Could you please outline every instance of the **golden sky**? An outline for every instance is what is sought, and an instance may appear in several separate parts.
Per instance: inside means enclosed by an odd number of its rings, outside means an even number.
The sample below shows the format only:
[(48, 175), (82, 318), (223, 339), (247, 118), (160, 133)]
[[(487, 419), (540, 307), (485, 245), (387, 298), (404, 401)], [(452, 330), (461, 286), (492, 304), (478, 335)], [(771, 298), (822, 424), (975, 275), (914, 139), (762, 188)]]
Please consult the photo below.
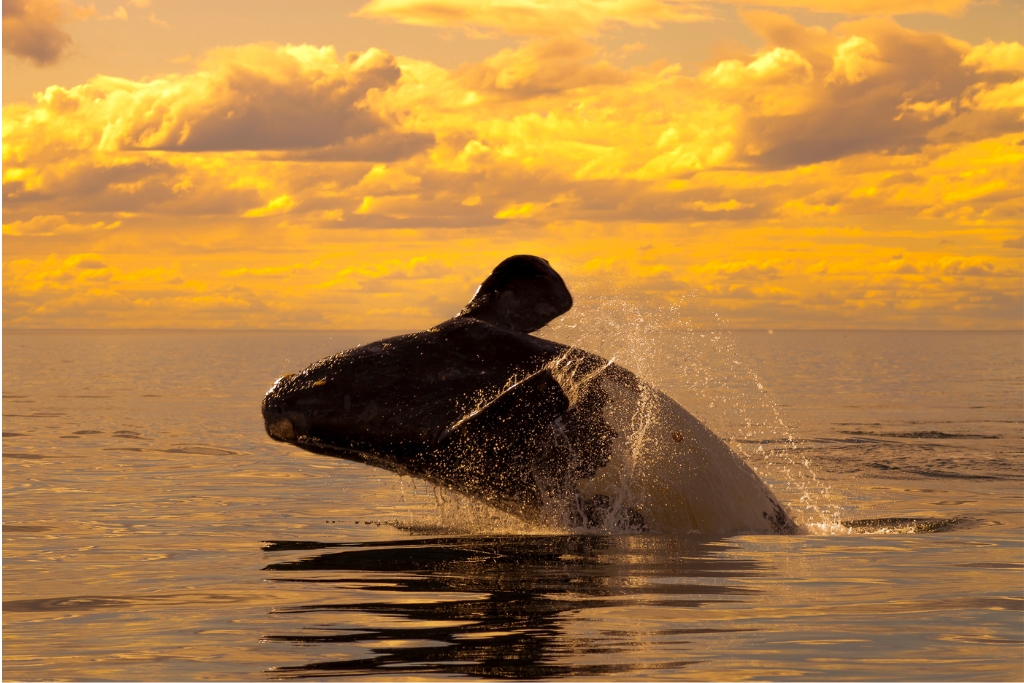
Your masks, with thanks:
[(543, 255), (574, 285), (592, 291), (625, 287), (663, 302), (696, 295), (734, 327), (1020, 329), (1024, 310), (1024, 17), (1018, 0), (727, 0), (404, 0), (336, 1), (3, 0), (3, 325), (9, 327), (341, 328), (418, 329), (457, 313), (495, 263), (516, 252)]

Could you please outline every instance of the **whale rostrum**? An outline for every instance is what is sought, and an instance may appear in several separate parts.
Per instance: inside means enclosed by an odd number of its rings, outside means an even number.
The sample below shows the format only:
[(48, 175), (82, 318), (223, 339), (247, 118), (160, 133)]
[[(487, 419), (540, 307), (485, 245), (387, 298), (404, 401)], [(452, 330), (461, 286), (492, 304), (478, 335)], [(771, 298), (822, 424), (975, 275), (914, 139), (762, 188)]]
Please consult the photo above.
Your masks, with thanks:
[(542, 258), (520, 255), (506, 259), (488, 276), (460, 314), (425, 331), (388, 338), (324, 358), (298, 374), (280, 377), (263, 399), (263, 417), (269, 436), (310, 451), (372, 465), (447, 487), (529, 521), (567, 525), (675, 532), (728, 533), (791, 533), (797, 528), (766, 485), (722, 440), (670, 398), (624, 368), (585, 351), (530, 335), (572, 307), (572, 298), (560, 275)]

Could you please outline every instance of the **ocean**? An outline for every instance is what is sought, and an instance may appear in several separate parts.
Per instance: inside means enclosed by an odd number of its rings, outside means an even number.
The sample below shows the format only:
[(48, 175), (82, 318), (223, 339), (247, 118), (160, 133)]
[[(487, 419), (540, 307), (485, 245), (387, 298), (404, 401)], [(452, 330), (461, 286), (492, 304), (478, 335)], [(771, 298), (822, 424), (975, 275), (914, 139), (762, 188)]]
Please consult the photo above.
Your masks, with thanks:
[(260, 415), (260, 400), (277, 377), (332, 353), (387, 335), (381, 332), (160, 331), (3, 331), (3, 672), (5, 680), (129, 680), (346, 678), (421, 679), (604, 679), (1021, 680), (1024, 676), (1024, 345), (1020, 332), (776, 331), (633, 322), (608, 314), (603, 325), (567, 320), (543, 333), (613, 358), (661, 388), (728, 441), (766, 481), (804, 529), (800, 535), (712, 537), (647, 533), (599, 534), (522, 527), (485, 507), (382, 470), (310, 453), (268, 439)]

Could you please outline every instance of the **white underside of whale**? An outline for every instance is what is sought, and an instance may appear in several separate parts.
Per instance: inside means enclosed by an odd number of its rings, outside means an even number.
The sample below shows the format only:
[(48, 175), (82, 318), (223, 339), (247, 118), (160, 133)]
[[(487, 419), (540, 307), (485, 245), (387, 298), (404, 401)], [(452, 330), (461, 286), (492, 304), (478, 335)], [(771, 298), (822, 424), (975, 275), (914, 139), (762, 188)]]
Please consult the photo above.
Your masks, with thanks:
[(752, 469), (706, 426), (665, 394), (643, 383), (639, 390), (607, 377), (598, 379), (611, 400), (605, 407), (605, 419), (616, 432), (611, 460), (591, 478), (580, 482), (577, 487), (584, 497), (604, 494), (611, 502), (611, 517), (622, 519), (629, 508), (639, 512), (650, 531), (668, 533), (736, 534), (743, 533), (779, 533), (781, 508), (771, 492)]

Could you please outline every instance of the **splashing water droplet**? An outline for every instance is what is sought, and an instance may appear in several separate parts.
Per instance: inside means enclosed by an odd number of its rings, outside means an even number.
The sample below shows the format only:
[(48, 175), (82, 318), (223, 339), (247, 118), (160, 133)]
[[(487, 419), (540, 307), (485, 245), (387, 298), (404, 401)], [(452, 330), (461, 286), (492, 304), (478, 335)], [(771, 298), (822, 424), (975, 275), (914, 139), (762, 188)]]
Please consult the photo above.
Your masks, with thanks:
[[(536, 334), (610, 358), (666, 393), (713, 430), (763, 478), (789, 508), (797, 523), (810, 532), (819, 527), (840, 528), (840, 510), (832, 501), (828, 487), (816, 477), (810, 458), (801, 453), (778, 404), (748, 360), (740, 353), (723, 317), (710, 310), (706, 297), (692, 290), (674, 299), (622, 286), (609, 291), (608, 281), (573, 281), (571, 285), (576, 302), (571, 312)], [(638, 414), (634, 419), (635, 459), (643, 459), (643, 442), (648, 426)]]

